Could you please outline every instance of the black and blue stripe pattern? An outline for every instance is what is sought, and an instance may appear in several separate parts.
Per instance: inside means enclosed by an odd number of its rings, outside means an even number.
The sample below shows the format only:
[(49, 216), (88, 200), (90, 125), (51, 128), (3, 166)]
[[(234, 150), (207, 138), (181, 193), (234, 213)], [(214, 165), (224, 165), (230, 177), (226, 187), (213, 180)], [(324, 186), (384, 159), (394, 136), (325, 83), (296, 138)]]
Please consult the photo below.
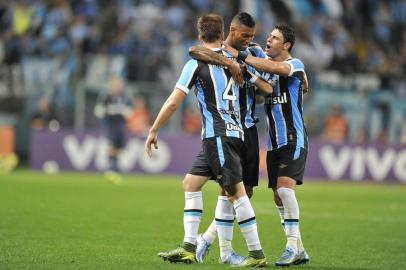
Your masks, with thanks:
[(232, 227), (234, 222), (233, 218), (232, 220), (228, 220), (224, 219), (215, 218), (216, 226), (221, 226)]
[[(257, 119), (255, 115), (255, 111), (256, 95), (255, 87), (250, 81), (246, 81), (244, 85), (240, 90), (240, 102), (241, 118), (243, 129), (247, 129), (255, 125)], [(266, 58), (266, 54), (258, 44), (254, 43), (250, 43), (248, 48), (245, 51), (255, 57)], [(260, 74), (251, 66), (247, 66), (247, 68), (251, 73), (256, 74)]]
[(274, 150), (288, 144), (292, 144), (296, 146), (296, 150), (294, 155), (294, 159), (299, 158), (301, 148), (307, 149), (307, 136), (303, 118), (303, 96), (302, 85), (305, 79), (304, 64), (297, 57), (286, 61), (291, 67), (291, 73), (287, 77), (274, 74), (270, 75), (269, 81), (272, 83), (274, 91), (272, 95), (266, 98), (265, 107), (268, 125), (268, 138), (267, 142), (268, 146), (268, 151)]
[(285, 227), (290, 226), (299, 226), (299, 219), (284, 219), (284, 225)]
[[(239, 138), (243, 139), (243, 130), (241, 120), (239, 97), (239, 85), (235, 83), (229, 71), (219, 66), (208, 64), (191, 58), (185, 65), (177, 83), (176, 87), (187, 94), (192, 88), (195, 88), (195, 93), (202, 116), (202, 139), (223, 136)], [(214, 52), (222, 53), (221, 48)]]
[(256, 224), (256, 217), (255, 216), (248, 219), (238, 222), (238, 223), (241, 229), (242, 228), (243, 228)]
[(201, 217), (203, 212), (203, 210), (201, 209), (184, 209), (184, 216), (194, 216)]

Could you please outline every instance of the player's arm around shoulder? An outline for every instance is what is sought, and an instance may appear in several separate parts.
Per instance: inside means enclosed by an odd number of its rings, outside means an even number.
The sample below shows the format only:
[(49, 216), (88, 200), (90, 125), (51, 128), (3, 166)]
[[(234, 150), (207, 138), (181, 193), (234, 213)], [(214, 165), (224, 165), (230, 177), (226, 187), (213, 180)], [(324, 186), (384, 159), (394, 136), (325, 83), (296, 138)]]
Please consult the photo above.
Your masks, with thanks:
[(279, 62), (268, 59), (256, 57), (250, 55), (244, 60), (247, 64), (252, 66), (261, 72), (264, 72), (276, 74), (283, 76), (290, 76), (291, 70), (291, 66), (289, 63), (285, 62)]
[(263, 72), (272, 73), (284, 76), (288, 76), (291, 72), (291, 65), (285, 61), (286, 62), (279, 62), (264, 58), (256, 57), (251, 55), (245, 51), (238, 51), (230, 46), (223, 43), (223, 50), (228, 52), (234, 57), (238, 60), (240, 60), (253, 67), (259, 72)]
[(189, 56), (193, 58), (194, 59), (205, 62), (210, 64), (223, 66), (226, 67), (228, 66), (231, 60), (228, 59), (222, 55), (216, 53), (212, 50), (203, 46), (196, 45), (189, 48)]
[(234, 79), (238, 84), (242, 86), (243, 82), (242, 71), (240, 66), (237, 62), (230, 59), (221, 54), (217, 53), (208, 48), (201, 46), (196, 45), (189, 48), (189, 54), (192, 58), (209, 64), (218, 65), (228, 69)]

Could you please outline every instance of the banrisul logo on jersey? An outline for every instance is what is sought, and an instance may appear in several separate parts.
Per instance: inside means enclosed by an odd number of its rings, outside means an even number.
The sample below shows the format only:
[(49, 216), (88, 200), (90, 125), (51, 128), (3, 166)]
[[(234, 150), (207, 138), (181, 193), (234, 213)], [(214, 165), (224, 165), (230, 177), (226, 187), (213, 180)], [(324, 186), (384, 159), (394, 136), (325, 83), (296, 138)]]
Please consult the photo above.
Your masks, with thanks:
[(283, 104), (288, 102), (287, 100), (287, 96), (286, 92), (282, 94), (284, 95), (277, 95), (279, 96), (274, 95), (267, 97), (266, 102), (266, 104), (270, 104), (274, 105), (279, 104)]

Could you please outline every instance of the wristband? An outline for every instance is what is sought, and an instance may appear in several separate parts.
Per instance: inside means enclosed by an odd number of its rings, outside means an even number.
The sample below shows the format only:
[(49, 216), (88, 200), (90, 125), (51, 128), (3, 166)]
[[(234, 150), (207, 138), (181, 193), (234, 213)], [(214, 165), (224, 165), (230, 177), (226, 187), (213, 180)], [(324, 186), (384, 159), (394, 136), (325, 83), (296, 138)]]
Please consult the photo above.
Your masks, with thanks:
[(247, 51), (239, 51), (238, 53), (237, 60), (245, 62), (245, 61), (249, 54)]

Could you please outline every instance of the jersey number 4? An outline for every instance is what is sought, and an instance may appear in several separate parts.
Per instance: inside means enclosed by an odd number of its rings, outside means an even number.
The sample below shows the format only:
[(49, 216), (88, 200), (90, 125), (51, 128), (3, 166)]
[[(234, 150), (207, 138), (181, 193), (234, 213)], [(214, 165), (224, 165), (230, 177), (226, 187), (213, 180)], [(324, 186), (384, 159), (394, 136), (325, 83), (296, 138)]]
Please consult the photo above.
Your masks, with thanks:
[(235, 85), (233, 78), (231, 78), (228, 83), (228, 84), (223, 93), (223, 98), (224, 100), (228, 100), (234, 102), (237, 98), (234, 92), (234, 83)]

